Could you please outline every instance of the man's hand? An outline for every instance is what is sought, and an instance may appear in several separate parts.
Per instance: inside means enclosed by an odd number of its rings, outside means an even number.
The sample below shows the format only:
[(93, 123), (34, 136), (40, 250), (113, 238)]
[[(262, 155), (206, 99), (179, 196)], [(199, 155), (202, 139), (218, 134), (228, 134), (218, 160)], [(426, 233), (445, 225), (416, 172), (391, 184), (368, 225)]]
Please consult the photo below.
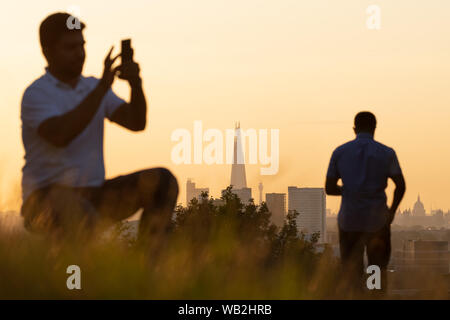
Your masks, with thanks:
[(70, 144), (72, 140), (78, 136), (88, 125), (91, 121), (96, 113), (106, 93), (110, 88), (118, 71), (118, 68), (113, 68), (113, 64), (120, 54), (117, 56), (111, 59), (112, 47), (109, 52), (104, 62), (104, 70), (103, 75), (97, 86), (73, 109), (61, 115), (50, 118), (46, 120), (39, 126), (38, 131), (39, 135), (56, 147), (63, 148)]
[(146, 125), (146, 117), (147, 105), (142, 86), (141, 79), (139, 75), (140, 71), (139, 65), (133, 61), (122, 62), (124, 63), (117, 69), (120, 71), (119, 78), (129, 82), (131, 90), (131, 98), (130, 103), (126, 103), (120, 106), (113, 114), (111, 118), (112, 121), (117, 123), (122, 126), (133, 131), (141, 131), (145, 129)]
[(326, 178), (325, 187), (325, 191), (327, 195), (334, 195), (341, 196), (342, 194), (342, 187), (338, 185), (338, 178), (332, 177), (327, 176)]
[(394, 195), (392, 204), (390, 208), (389, 209), (389, 223), (392, 223), (394, 219), (395, 215), (395, 214), (404, 195), (406, 188), (405, 181), (402, 173), (390, 177), (393, 181), (395, 185)]
[(388, 215), (388, 224), (391, 225), (395, 217), (395, 211), (391, 208), (389, 208)]
[(140, 84), (141, 80), (139, 75), (140, 71), (139, 64), (133, 61), (127, 61), (117, 68), (120, 72), (119, 78), (123, 79), (128, 81), (131, 86), (138, 85)]
[(112, 66), (113, 64), (120, 55), (120, 54), (111, 59), (111, 55), (114, 48), (113, 45), (104, 61), (104, 69), (102, 77), (100, 83), (108, 89), (110, 88), (119, 69), (119, 66), (118, 66), (114, 68)]

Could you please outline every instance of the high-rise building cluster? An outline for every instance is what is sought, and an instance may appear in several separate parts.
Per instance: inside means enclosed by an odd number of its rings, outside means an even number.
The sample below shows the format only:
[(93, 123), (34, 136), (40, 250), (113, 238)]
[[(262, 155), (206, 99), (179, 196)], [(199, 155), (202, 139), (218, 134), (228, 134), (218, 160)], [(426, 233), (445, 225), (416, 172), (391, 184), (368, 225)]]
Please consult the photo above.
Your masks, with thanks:
[(293, 186), (288, 186), (288, 209), (297, 211), (299, 214), (297, 217), (297, 225), (298, 229), (308, 235), (315, 233), (319, 233), (320, 235), (319, 242), (325, 242), (326, 238), (326, 201), (325, 190), (322, 188), (300, 188)]
[(186, 204), (187, 204), (193, 199), (201, 200), (201, 196), (202, 192), (207, 192), (209, 195), (209, 188), (197, 188), (195, 183), (190, 178), (187, 180), (186, 187)]
[[(306, 237), (310, 237), (315, 233), (319, 233), (319, 242), (326, 242), (326, 198), (324, 188), (298, 188), (291, 185), (288, 189), (288, 194), (284, 193), (265, 193), (265, 201), (272, 217), (272, 222), (279, 227), (283, 227), (288, 209), (299, 213), (296, 219), (297, 226), (299, 231), (304, 233)], [(246, 174), (244, 161), (237, 161), (243, 159), (243, 152), (241, 142), (242, 137), (240, 126), (238, 123), (235, 127), (234, 148), (233, 161), (231, 171), (231, 175), (230, 184), (232, 187), (231, 191), (238, 196), (243, 204), (249, 204), (252, 200), (252, 189), (247, 186)], [(196, 188), (195, 183), (190, 179), (188, 179), (186, 187), (187, 196), (186, 203), (190, 202), (193, 197), (199, 199), (202, 191), (209, 192), (209, 188)], [(260, 182), (258, 186), (259, 196), (259, 205), (263, 200), (263, 186)], [(220, 199), (215, 201), (219, 203)]]

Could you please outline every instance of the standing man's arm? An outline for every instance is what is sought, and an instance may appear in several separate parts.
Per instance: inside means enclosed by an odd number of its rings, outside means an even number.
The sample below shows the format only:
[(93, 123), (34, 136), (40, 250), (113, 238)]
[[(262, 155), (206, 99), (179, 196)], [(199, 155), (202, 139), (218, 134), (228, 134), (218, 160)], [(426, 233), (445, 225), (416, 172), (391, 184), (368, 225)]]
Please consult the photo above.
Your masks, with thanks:
[(403, 174), (399, 174), (391, 177), (395, 185), (395, 188), (393, 200), (391, 205), (389, 209), (390, 215), (390, 224), (394, 220), (395, 214), (403, 197), (406, 190), (405, 180), (404, 179)]
[(391, 162), (389, 170), (389, 176), (393, 181), (395, 185), (394, 197), (391, 205), (389, 209), (390, 217), (389, 223), (392, 223), (395, 217), (395, 214), (403, 197), (406, 190), (406, 186), (403, 174), (399, 164), (399, 162), (395, 152), (394, 151), (391, 158)]
[(336, 151), (334, 151), (330, 160), (329, 166), (327, 172), (326, 180), (325, 185), (325, 191), (327, 195), (332, 195), (341, 196), (342, 194), (342, 187), (338, 185), (338, 182), (340, 178), (340, 176), (337, 164), (337, 156)]
[(112, 115), (111, 120), (128, 129), (134, 131), (141, 131), (145, 129), (146, 125), (146, 119), (147, 105), (142, 86), (142, 81), (139, 75), (140, 70), (138, 64), (132, 61), (131, 61), (120, 67), (120, 78), (128, 80), (131, 90), (131, 96), (130, 103), (126, 103), (119, 106)]
[(325, 190), (327, 195), (331, 195), (340, 196), (342, 195), (342, 187), (338, 185), (338, 180), (340, 179), (333, 177), (329, 177), (328, 176), (326, 177)]
[(102, 78), (92, 92), (88, 94), (86, 98), (76, 107), (72, 110), (64, 114), (50, 118), (42, 122), (38, 128), (38, 134), (53, 145), (57, 147), (65, 147), (84, 130), (93, 118), (99, 107), (103, 98), (113, 83), (117, 68), (112, 69), (112, 65), (119, 55), (111, 59), (111, 54), (113, 49), (112, 47), (104, 62), (104, 70)]

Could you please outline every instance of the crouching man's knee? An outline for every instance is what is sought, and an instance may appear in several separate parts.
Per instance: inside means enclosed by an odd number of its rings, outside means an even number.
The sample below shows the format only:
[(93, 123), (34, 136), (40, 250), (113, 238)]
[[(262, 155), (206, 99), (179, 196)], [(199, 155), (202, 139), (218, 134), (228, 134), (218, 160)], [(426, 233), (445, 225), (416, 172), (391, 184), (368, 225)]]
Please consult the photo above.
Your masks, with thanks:
[(178, 183), (176, 178), (171, 171), (165, 168), (157, 168), (160, 177), (159, 179), (157, 195), (156, 200), (159, 204), (163, 205), (163, 203), (175, 203), (178, 195), (179, 189)]

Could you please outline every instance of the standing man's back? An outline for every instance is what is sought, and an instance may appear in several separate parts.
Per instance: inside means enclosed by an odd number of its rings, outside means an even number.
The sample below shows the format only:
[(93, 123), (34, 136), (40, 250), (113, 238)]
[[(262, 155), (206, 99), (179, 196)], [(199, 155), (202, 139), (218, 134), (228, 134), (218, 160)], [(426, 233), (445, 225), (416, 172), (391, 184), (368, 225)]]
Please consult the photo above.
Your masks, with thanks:
[[(369, 264), (379, 265), (384, 277), (390, 254), (390, 226), (405, 190), (405, 185), (401, 169), (396, 154), (394, 150), (374, 140), (374, 133), (376, 125), (375, 116), (369, 112), (362, 112), (356, 115), (354, 130), (357, 138), (342, 145), (333, 152), (327, 173), (326, 192), (330, 195), (342, 195), (342, 201), (338, 216), (338, 221), (341, 257), (346, 273), (351, 276), (352, 285), (357, 285), (361, 279), (363, 271), (363, 261), (364, 249), (367, 250)], [(393, 203), (390, 207), (387, 207), (385, 190), (388, 178), (392, 179), (396, 186)], [(337, 185), (338, 179), (342, 180), (342, 187)], [(383, 289), (386, 284), (384, 278)]]

